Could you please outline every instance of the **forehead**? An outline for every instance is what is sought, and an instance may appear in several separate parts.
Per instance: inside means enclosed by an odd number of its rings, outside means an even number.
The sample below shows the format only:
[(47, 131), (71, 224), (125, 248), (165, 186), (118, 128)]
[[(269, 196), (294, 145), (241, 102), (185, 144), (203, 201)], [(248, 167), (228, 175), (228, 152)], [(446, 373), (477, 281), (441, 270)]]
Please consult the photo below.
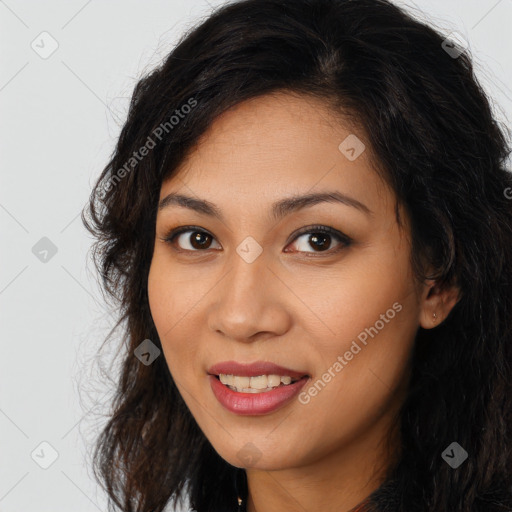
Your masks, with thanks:
[[(349, 124), (333, 112), (325, 102), (315, 98), (280, 92), (251, 99), (236, 105), (217, 117), (170, 178), (163, 182), (160, 198), (185, 186), (188, 192), (220, 204), (236, 204), (240, 206), (264, 202), (274, 202), (285, 196), (332, 190), (372, 203), (374, 208), (383, 210), (394, 205), (394, 194), (373, 169), (369, 146), (361, 129)], [(345, 150), (352, 146), (356, 150), (356, 158)]]

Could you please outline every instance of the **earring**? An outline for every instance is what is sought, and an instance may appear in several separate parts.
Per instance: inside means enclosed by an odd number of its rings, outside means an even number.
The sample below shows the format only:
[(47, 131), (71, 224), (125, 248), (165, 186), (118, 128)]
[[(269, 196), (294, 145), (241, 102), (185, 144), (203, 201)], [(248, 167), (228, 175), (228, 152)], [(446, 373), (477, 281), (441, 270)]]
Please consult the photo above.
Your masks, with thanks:
[(245, 471), (239, 467), (234, 474), (234, 480), (238, 506), (237, 507), (237, 512), (246, 512), (246, 504), (244, 504), (244, 499), (247, 500), (247, 485)]
[(437, 320), (437, 313), (435, 312), (434, 311), (433, 316), (434, 322), (438, 321)]

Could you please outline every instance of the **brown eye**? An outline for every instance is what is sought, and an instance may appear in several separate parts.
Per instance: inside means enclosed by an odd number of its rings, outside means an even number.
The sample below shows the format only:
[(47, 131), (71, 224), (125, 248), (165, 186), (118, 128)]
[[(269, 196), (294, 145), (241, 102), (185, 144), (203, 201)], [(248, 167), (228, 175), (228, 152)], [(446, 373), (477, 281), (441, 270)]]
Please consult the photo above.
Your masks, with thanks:
[[(328, 252), (336, 252), (351, 244), (351, 239), (333, 229), (326, 226), (313, 227), (315, 226), (307, 228), (310, 230), (301, 232), (294, 240), (294, 244), (298, 247), (297, 252), (315, 253)], [(332, 245), (333, 241), (337, 242), (333, 249)], [(296, 242), (302, 238), (303, 242)], [(314, 250), (308, 250), (312, 248)]]
[(174, 234), (169, 241), (175, 244), (177, 244), (180, 249), (193, 251), (197, 251), (209, 249), (214, 239), (210, 234), (203, 231), (191, 229)]
[[(293, 239), (295, 244), (297, 239), (304, 238), (304, 242), (298, 243), (299, 247), (296, 251), (312, 254), (326, 252), (330, 254), (338, 252), (351, 244), (352, 239), (340, 232), (327, 226), (318, 225), (305, 228)], [(209, 233), (193, 226), (184, 226), (170, 232), (163, 240), (175, 247), (177, 251), (188, 252), (198, 252), (210, 250), (213, 242), (217, 243), (217, 247), (213, 247), (213, 249), (222, 249), (216, 241), (214, 237)], [(333, 250), (332, 245), (333, 241), (337, 242)], [(290, 252), (286, 248), (284, 252)]]

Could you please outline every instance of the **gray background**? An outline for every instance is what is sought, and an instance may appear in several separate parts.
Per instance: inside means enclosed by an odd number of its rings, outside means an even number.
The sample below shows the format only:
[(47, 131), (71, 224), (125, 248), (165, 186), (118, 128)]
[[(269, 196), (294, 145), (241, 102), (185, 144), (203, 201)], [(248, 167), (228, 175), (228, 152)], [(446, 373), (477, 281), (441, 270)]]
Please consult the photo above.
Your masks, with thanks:
[[(94, 439), (104, 421), (101, 413), (107, 410), (110, 385), (99, 373), (93, 358), (116, 318), (104, 303), (88, 253), (92, 241), (78, 217), (94, 181), (107, 161), (126, 116), (130, 96), (137, 79), (162, 60), (180, 35), (223, 2), (210, 0), (111, 1), (85, 0), (62, 1), (0, 0), (0, 123), (1, 173), (0, 196), (1, 253), (0, 276), (0, 309), (2, 333), (0, 367), (0, 512), (93, 512), (106, 509), (106, 500), (87, 463)], [(511, 47), (512, 0), (421, 0), (396, 3), (421, 9), (447, 34), (455, 30), (465, 35), (476, 62), (478, 78), (494, 100), (499, 120), (512, 119), (512, 62), (509, 55)], [(48, 56), (53, 44), (59, 47)], [(46, 470), (40, 466), (53, 462)]]

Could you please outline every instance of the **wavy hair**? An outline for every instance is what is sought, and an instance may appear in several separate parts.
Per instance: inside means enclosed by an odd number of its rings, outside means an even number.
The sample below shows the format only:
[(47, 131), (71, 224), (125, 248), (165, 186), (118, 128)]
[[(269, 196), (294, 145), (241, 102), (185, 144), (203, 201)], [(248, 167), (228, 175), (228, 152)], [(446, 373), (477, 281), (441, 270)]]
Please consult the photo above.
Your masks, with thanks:
[[(162, 347), (149, 309), (147, 283), (154, 243), (157, 206), (162, 181), (170, 177), (219, 114), (245, 100), (279, 90), (322, 99), (331, 110), (355, 121), (364, 131), (377, 163), (376, 170), (389, 182), (411, 219), (412, 266), (419, 279), (436, 279), (440, 287), (457, 284), (461, 298), (444, 322), (430, 330), (419, 328), (414, 346), (410, 387), (400, 412), (401, 454), (386, 474), (386, 481), (371, 495), (366, 510), (378, 512), (490, 512), (512, 510), (512, 199), (512, 179), (505, 163), (510, 153), (508, 132), (495, 120), (490, 101), (476, 79), (468, 50), (454, 58), (443, 49), (444, 34), (385, 0), (244, 0), (226, 4), (183, 36), (162, 64), (138, 81), (132, 97), (128, 115), (110, 159), (96, 182), (81, 220), (94, 238), (93, 259), (108, 297), (117, 305), (125, 345), (111, 414), (94, 447), (94, 475), (108, 494), (110, 510), (160, 512), (183, 497), (198, 512), (236, 510), (236, 479), (246, 485), (245, 472), (223, 461), (202, 433), (179, 393), (163, 356), (146, 367), (132, 353), (145, 338)], [(440, 455), (454, 440), (467, 450), (470, 458), (453, 470)], [(425, 262), (436, 270), (427, 276)]]

